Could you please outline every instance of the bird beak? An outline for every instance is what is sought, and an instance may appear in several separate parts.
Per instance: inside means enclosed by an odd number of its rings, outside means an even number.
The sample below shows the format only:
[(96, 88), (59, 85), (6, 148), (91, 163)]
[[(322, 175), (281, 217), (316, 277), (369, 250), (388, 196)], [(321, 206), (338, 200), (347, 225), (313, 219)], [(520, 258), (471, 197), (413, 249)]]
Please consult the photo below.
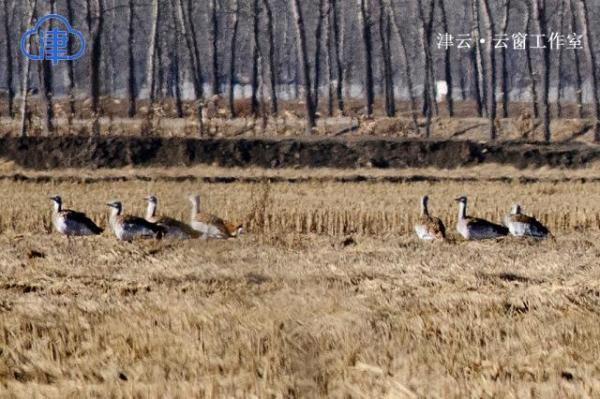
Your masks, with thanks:
[(461, 198), (455, 198), (454, 201), (457, 202), (461, 202)]
[(110, 203), (105, 204), (109, 207), (114, 207), (114, 204)]

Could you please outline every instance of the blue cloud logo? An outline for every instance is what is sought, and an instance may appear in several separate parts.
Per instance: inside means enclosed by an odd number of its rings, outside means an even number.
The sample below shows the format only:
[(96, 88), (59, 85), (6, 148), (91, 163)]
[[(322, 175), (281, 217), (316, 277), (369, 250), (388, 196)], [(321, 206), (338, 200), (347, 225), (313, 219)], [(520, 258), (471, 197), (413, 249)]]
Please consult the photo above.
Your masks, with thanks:
[[(49, 60), (55, 65), (62, 61), (73, 61), (78, 59), (85, 53), (86, 43), (83, 34), (79, 31), (71, 27), (69, 21), (64, 17), (58, 14), (49, 14), (40, 19), (36, 24), (33, 29), (27, 31), (21, 36), (20, 48), (21, 52), (28, 58), (34, 61)], [(27, 47), (30, 37), (38, 35), (39, 50), (39, 54), (31, 54)], [(71, 39), (76, 39), (78, 42), (78, 51), (74, 54), (68, 54), (68, 44)], [(52, 20), (59, 21), (62, 29), (60, 29), (56, 26), (49, 30), (41, 29), (44, 23)]]

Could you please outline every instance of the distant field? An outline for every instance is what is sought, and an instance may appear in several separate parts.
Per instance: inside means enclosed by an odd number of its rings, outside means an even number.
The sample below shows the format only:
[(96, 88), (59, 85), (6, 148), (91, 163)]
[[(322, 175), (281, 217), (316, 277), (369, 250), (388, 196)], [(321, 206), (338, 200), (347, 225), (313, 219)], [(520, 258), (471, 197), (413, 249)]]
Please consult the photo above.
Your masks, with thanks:
[[(600, 183), (577, 179), (595, 176), (595, 169), (570, 172), (556, 170), (520, 171), (507, 167), (452, 170), (404, 170), (397, 175), (435, 175), (443, 180), (399, 184), (375, 181), (360, 183), (309, 181), (297, 183), (243, 183), (217, 184), (194, 180), (172, 181), (159, 176), (204, 175), (338, 177), (352, 173), (337, 170), (260, 172), (213, 168), (36, 172), (21, 171), (5, 163), (2, 172), (51, 177), (44, 180), (0, 180), (0, 327), (0, 397), (225, 397), (488, 397), (592, 397), (600, 395), (600, 290), (597, 260), (600, 253)], [(240, 240), (118, 243), (107, 231), (102, 237), (70, 240), (51, 233), (49, 194), (62, 194), (66, 206), (83, 211), (105, 225), (107, 200), (123, 199), (127, 212), (143, 213), (143, 195), (158, 194), (160, 212), (186, 220), (190, 211), (184, 195), (199, 191), (206, 209), (245, 224), (248, 231)], [(480, 243), (467, 243), (452, 237), (449, 243), (429, 244), (418, 242), (411, 232), (420, 194), (431, 195), (431, 212), (445, 219), (451, 231), (457, 208), (451, 199), (463, 193), (471, 197), (470, 213), (498, 220), (515, 200), (548, 224), (557, 239), (539, 242), (510, 239)], [(486, 176), (533, 176), (543, 180), (536, 183), (485, 181)], [(457, 181), (450, 178), (470, 175), (483, 177), (481, 181)], [(100, 177), (96, 183), (80, 184), (75, 177)], [(130, 177), (125, 181), (105, 181), (110, 175)], [(373, 177), (391, 176), (392, 171), (373, 171)], [(369, 175), (368, 169), (351, 172)]]

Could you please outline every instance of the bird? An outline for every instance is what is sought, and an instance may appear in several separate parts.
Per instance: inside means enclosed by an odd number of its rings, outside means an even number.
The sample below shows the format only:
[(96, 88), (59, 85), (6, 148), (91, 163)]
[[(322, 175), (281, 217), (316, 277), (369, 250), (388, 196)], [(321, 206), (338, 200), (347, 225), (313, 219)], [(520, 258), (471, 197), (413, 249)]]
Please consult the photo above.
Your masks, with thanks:
[(139, 217), (128, 215), (122, 215), (123, 207), (121, 201), (115, 201), (107, 204), (111, 209), (109, 220), (110, 225), (115, 235), (119, 240), (126, 241), (131, 241), (137, 238), (149, 238), (162, 239), (164, 232), (164, 228), (156, 224)]
[(546, 238), (550, 234), (548, 228), (543, 225), (533, 217), (522, 214), (521, 206), (519, 204), (515, 204), (512, 208), (510, 214), (506, 215), (504, 221), (505, 224), (508, 228), (511, 235), (518, 237), (532, 237), (540, 239)]
[(459, 204), (459, 211), (457, 225), (457, 231), (467, 240), (476, 240), (491, 239), (501, 237), (508, 235), (508, 228), (488, 221), (487, 220), (466, 216), (467, 202), (467, 196), (462, 196), (455, 199)]
[(190, 195), (189, 198), (192, 204), (192, 210), (190, 226), (201, 234), (204, 239), (212, 238), (215, 239), (224, 239), (238, 237), (243, 233), (243, 225), (228, 222), (216, 216), (199, 210), (199, 204), (200, 200), (198, 195)]
[(421, 214), (415, 225), (415, 231), (418, 237), (422, 240), (444, 240), (446, 237), (446, 230), (444, 225), (440, 218), (430, 216), (428, 209), (428, 203), (429, 197), (426, 195), (421, 198)]
[(165, 233), (164, 238), (184, 239), (199, 238), (199, 233), (186, 224), (176, 219), (164, 216), (157, 216), (156, 212), (158, 201), (157, 197), (155, 195), (151, 195), (145, 198), (147, 202), (147, 210), (145, 219), (149, 222), (156, 224), (164, 229)]
[(53, 208), (52, 221), (55, 228), (58, 232), (67, 236), (81, 236), (98, 235), (102, 233), (103, 229), (99, 227), (83, 213), (66, 209), (62, 209), (62, 198), (58, 195), (49, 198), (53, 203)]

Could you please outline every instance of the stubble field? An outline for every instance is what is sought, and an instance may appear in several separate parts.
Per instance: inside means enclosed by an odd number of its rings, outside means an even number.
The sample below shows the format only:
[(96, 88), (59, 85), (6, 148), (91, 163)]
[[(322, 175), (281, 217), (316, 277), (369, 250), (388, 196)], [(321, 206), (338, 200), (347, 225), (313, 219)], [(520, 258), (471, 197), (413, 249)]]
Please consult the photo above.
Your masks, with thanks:
[[(218, 184), (174, 177), (202, 174), (202, 170), (141, 170), (122, 172), (123, 180), (108, 179), (107, 172), (67, 171), (40, 180), (38, 174), (0, 180), (0, 397), (345, 397), (597, 397), (600, 393), (600, 275), (597, 258), (600, 253), (600, 184), (584, 180), (596, 171), (567, 173), (551, 171), (528, 172), (536, 179), (520, 180), (513, 170), (484, 170), (451, 172), (405, 171), (404, 175), (437, 176), (439, 180), (397, 183), (376, 179), (362, 183), (319, 180), (318, 176), (343, 177), (345, 172), (281, 171), (280, 176), (310, 175), (316, 179), (297, 183), (237, 182)], [(107, 231), (100, 237), (69, 240), (51, 232), (49, 194), (61, 194), (67, 207), (83, 211), (105, 226), (108, 200), (121, 199), (127, 212), (142, 214), (145, 194), (157, 194), (161, 213), (187, 220), (190, 211), (185, 194), (199, 192), (207, 210), (246, 224), (247, 233), (237, 240), (120, 243)], [(477, 243), (464, 242), (454, 236), (446, 243), (421, 243), (411, 234), (421, 194), (431, 196), (431, 209), (452, 231), (457, 209), (451, 199), (468, 193), (471, 213), (498, 221), (515, 201), (547, 223), (557, 238), (540, 242), (509, 239)], [(502, 183), (485, 177), (501, 173), (516, 175)], [(482, 178), (478, 181), (455, 179), (470, 173)], [(237, 172), (206, 169), (206, 176)], [(89, 184), (78, 183), (83, 176), (92, 176)]]

